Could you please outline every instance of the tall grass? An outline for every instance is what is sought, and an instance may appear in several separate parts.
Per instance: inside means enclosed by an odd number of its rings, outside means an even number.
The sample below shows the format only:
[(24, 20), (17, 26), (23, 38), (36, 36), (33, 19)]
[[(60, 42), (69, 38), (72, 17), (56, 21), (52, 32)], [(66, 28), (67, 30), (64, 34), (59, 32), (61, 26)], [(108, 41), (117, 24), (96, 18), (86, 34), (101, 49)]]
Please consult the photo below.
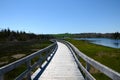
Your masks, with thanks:
[[(12, 55), (21, 54), (25, 54), (25, 56), (22, 56), (24, 57), (30, 54), (31, 54), (36, 51), (43, 48), (48, 46), (49, 45), (53, 43), (47, 40), (43, 40), (45, 41), (27, 41), (13, 42), (0, 42), (0, 63), (5, 62), (7, 63), (5, 63), (0, 65), (1, 66), (3, 66), (19, 59), (21, 58), (23, 57), (18, 58), (17, 59), (12, 57)], [(14, 80), (15, 78), (16, 77), (20, 74), (26, 69), (26, 65), (24, 64), (15, 69), (5, 74), (4, 78), (6, 79), (4, 80)], [(32, 59), (32, 64), (40, 58), (36, 57), (35, 57), (33, 61)], [(44, 55), (46, 54), (45, 52)], [(26, 78), (25, 80), (27, 80)]]
[(34, 52), (47, 46), (51, 44), (51, 42), (49, 41), (20, 41), (18, 42), (0, 42), (0, 64), (1, 62), (0, 66), (2, 66), (14, 61), (18, 59), (19, 59), (21, 58), (17, 58), (17, 59), (11, 56), (18, 54), (25, 54), (26, 56)]

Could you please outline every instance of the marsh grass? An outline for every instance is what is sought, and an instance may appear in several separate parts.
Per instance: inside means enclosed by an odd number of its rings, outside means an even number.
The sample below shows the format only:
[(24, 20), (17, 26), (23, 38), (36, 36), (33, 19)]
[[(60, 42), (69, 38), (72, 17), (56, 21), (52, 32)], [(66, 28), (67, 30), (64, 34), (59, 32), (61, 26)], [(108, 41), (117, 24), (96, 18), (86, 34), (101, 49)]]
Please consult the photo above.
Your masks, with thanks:
[[(3, 66), (17, 60), (26, 56), (33, 53), (34, 52), (46, 47), (51, 44), (52, 44), (50, 41), (46, 40), (42, 41), (28, 41), (14, 42), (0, 42), (0, 63), (3, 63), (1, 64), (0, 65), (1, 66)], [(24, 64), (11, 71), (5, 74), (4, 78), (6, 79), (4, 80), (13, 80), (20, 74), (25, 70), (26, 70), (26, 64)], [(33, 64), (38, 60), (39, 60), (40, 57), (39, 56), (35, 57), (35, 58), (31, 60), (32, 65)], [(24, 54), (24, 56), (17, 58), (16, 58), (12, 56), (17, 54)], [(42, 53), (42, 57), (44, 57), (46, 54), (47, 53)], [(42, 60), (42, 64), (44, 61), (45, 60)]]
[(22, 65), (16, 68), (9, 72), (4, 75), (4, 80), (13, 80), (19, 75), (27, 69), (26, 64), (22, 64)]
[[(79, 50), (88, 56), (107, 66), (116, 71), (120, 73), (120, 49), (112, 48), (98, 45), (87, 42), (89, 41), (78, 40), (68, 39), (66, 40), (72, 43), (72, 44), (76, 46)], [(94, 77), (98, 80), (112, 80), (110, 79), (103, 74), (98, 71), (92, 67), (92, 70), (95, 72), (91, 72)], [(85, 62), (82, 60), (80, 60), (83, 65), (85, 66)]]
[[(47, 46), (52, 43), (49, 41), (41, 41), (43, 42), (39, 41), (21, 41), (19, 42), (5, 42), (7, 43), (3, 42), (0, 42), (0, 66), (3, 66), (14, 61), (26, 56), (32, 53)], [(19, 55), (20, 54), (24, 54), (25, 56), (22, 56), (18, 58), (14, 58), (13, 56), (15, 55)]]

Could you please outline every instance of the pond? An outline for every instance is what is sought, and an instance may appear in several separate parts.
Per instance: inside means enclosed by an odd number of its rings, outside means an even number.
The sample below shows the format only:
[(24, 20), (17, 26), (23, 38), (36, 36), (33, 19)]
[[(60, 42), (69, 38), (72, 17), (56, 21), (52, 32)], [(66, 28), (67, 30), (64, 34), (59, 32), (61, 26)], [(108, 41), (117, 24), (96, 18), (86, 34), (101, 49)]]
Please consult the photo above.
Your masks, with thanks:
[(87, 40), (92, 43), (101, 45), (110, 47), (115, 48), (120, 48), (120, 39), (118, 40), (106, 38), (74, 38), (77, 40)]

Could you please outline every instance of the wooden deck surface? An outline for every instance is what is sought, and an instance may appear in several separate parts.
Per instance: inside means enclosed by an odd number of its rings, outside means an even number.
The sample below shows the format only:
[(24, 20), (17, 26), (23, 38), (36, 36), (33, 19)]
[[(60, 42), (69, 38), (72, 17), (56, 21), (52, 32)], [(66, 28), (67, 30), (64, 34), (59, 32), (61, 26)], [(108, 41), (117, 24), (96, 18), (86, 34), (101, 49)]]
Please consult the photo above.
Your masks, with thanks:
[[(83, 76), (82, 75), (78, 68), (76, 63), (70, 51), (67, 46), (62, 43), (58, 42), (57, 41), (58, 47), (58, 49), (53, 58), (45, 70), (39, 78), (39, 80), (84, 80)], [(36, 75), (39, 71), (40, 70), (39, 68), (36, 73), (33, 74)]]

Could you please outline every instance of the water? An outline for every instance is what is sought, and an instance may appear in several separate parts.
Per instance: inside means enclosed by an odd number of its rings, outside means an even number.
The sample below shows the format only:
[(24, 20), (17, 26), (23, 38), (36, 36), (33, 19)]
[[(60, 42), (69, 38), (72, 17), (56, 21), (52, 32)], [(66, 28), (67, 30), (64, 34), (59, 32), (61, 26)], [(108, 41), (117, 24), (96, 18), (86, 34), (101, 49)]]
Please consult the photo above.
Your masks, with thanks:
[(76, 38), (74, 39), (81, 40), (87, 40), (91, 42), (92, 43), (101, 45), (110, 47), (115, 48), (120, 48), (120, 39), (118, 40), (105, 38)]

